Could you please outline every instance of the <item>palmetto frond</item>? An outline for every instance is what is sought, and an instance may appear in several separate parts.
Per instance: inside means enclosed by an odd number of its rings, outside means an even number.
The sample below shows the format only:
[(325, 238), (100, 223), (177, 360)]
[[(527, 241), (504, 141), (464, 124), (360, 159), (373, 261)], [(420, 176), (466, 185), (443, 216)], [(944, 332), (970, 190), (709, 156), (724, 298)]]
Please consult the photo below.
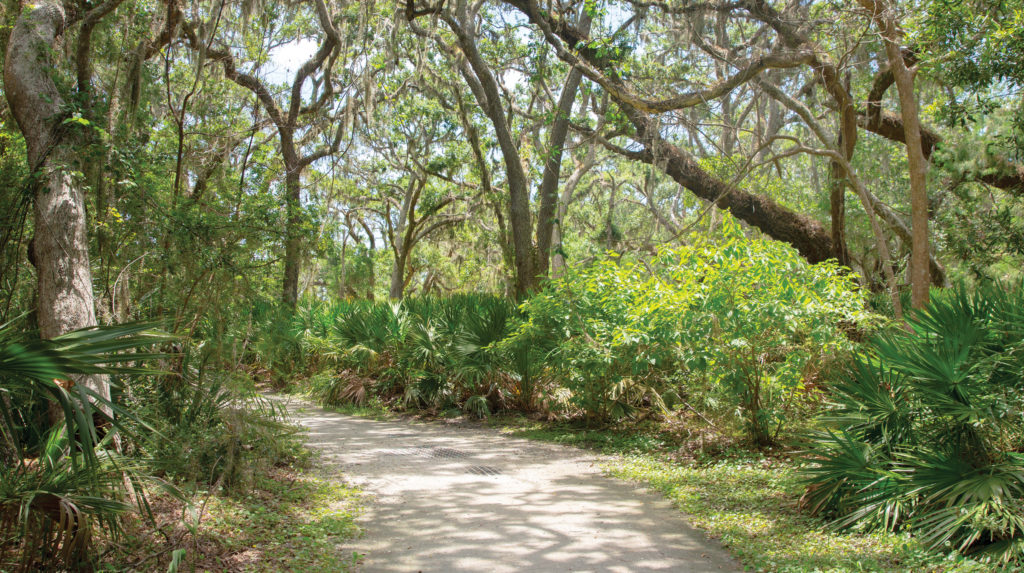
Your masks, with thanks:
[(911, 332), (896, 332), (874, 341), (869, 352), (859, 356), (846, 381), (834, 388), (834, 407), (825, 420), (841, 431), (827, 432), (809, 451), (807, 503), (813, 511), (832, 514), (838, 527), (856, 526), (891, 529), (906, 526), (933, 547), (950, 545), (963, 552), (977, 552), (1002, 563), (1024, 563), (1024, 456), (1006, 450), (1007, 436), (1020, 436), (1020, 390), (1024, 388), (1024, 287), (989, 285), (971, 291), (962, 287), (935, 297), (929, 306), (913, 315)]
[[(84, 329), (47, 341), (30, 338), (16, 332), (11, 324), (0, 326), (0, 397), (3, 405), (0, 420), (0, 434), (14, 451), (0, 466), (0, 550), (18, 535), (25, 543), (23, 568), (32, 568), (37, 559), (57, 560), (71, 567), (88, 547), (91, 528), (95, 522), (116, 530), (118, 516), (131, 508), (123, 501), (126, 484), (135, 480), (134, 465), (106, 448), (130, 413), (85, 385), (66, 382), (75, 375), (123, 375), (160, 373), (137, 364), (166, 354), (149, 352), (147, 348), (174, 339), (145, 323)], [(34, 459), (26, 459), (27, 452), (17, 438), (19, 424), (24, 423), (23, 406), (38, 395), (58, 404), (63, 414), (62, 422), (52, 429)], [(102, 439), (93, 419), (101, 416), (111, 428)], [(138, 495), (135, 500), (144, 505), (145, 499)]]

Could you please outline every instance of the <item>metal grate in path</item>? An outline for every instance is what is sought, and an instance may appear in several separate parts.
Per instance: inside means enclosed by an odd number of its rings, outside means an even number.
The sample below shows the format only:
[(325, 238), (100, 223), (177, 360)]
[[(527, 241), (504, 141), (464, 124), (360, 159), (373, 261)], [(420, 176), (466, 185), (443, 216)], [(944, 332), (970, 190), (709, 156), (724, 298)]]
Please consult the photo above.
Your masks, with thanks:
[(477, 465), (475, 466), (471, 466), (467, 468), (468, 472), (475, 475), (493, 476), (502, 475), (500, 469), (491, 466)]
[(442, 447), (436, 447), (429, 451), (429, 456), (434, 458), (451, 459), (455, 459), (467, 457), (469, 454), (463, 451), (455, 449)]
[(469, 453), (461, 450), (443, 447), (418, 446), (386, 449), (381, 451), (381, 455), (394, 456), (413, 456), (444, 459), (459, 459), (469, 457)]

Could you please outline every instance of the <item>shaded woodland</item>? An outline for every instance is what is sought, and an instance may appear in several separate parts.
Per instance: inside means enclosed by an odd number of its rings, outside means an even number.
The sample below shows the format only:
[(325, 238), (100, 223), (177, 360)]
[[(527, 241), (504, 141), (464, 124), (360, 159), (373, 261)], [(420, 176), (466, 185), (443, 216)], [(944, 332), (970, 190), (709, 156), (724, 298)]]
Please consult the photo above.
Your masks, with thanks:
[[(4, 413), (0, 430), (0, 567), (94, 567), (102, 544), (118, 538), (125, 515), (146, 515), (146, 492), (198, 483), (229, 496), (272, 467), (303, 457), (261, 390), (304, 392), (322, 404), (478, 418), (513, 414), (600, 430), (680, 425), (728, 447), (780, 458), (805, 452), (789, 469), (807, 478), (801, 510), (838, 529), (908, 534), (931, 555), (965, 555), (980, 567), (1024, 564), (1024, 439), (1021, 397), (1024, 356), (1024, 6), (1017, 0), (825, 1), (453, 0), (263, 2), (259, 0), (8, 0), (0, 8), (4, 98), (0, 98), (0, 389)], [(176, 546), (160, 554), (161, 569), (186, 554)]]

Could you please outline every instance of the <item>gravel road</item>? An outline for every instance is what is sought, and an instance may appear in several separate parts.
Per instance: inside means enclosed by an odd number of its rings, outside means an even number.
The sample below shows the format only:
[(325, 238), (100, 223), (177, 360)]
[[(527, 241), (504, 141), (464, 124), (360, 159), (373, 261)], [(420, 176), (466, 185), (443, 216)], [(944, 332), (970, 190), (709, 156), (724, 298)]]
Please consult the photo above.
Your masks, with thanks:
[(628, 483), (603, 476), (599, 466), (610, 459), (574, 448), (511, 438), (485, 428), (401, 420), (379, 421), (333, 413), (292, 398), (286, 404), (294, 420), (308, 428), (308, 445), (323, 451), (323, 461), (337, 466), (348, 480), (372, 496), (361, 522), (366, 534), (344, 549), (366, 554), (358, 570), (365, 572), (630, 572), (653, 571), (696, 572), (741, 571), (741, 567), (715, 542), (707, 539), (664, 499)]

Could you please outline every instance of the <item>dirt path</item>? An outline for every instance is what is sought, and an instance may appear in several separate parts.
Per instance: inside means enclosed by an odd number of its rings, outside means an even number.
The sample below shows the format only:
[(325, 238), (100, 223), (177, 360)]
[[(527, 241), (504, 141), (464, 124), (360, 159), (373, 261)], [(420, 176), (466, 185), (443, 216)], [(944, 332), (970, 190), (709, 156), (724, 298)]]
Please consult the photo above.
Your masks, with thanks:
[(295, 420), (309, 429), (309, 445), (323, 451), (325, 462), (337, 464), (350, 482), (357, 484), (374, 497), (362, 524), (367, 533), (348, 549), (366, 554), (361, 572), (496, 572), (675, 571), (679, 572), (734, 571), (742, 570), (717, 543), (707, 540), (662, 498), (639, 490), (631, 484), (604, 477), (597, 466), (600, 456), (572, 448), (505, 437), (491, 430), (405, 421), (376, 421), (333, 413), (293, 399), (287, 405)]

